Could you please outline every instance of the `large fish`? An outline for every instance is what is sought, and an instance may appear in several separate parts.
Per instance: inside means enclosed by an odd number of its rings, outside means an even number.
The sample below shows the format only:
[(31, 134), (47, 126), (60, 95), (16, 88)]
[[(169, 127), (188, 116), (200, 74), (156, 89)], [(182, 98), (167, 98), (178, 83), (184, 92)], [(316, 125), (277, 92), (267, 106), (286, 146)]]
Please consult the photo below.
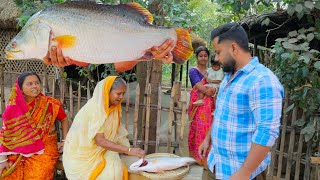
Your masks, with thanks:
[(133, 172), (142, 172), (140, 171), (149, 172), (164, 172), (164, 171), (176, 169), (181, 167), (191, 165), (191, 164), (196, 162), (196, 160), (190, 157), (157, 157), (155, 158), (141, 159), (136, 162), (135, 162), (130, 166), (130, 170)]
[(126, 69), (130, 69), (137, 63), (136, 59), (150, 60), (150, 54), (146, 53), (151, 47), (161, 45), (165, 40), (170, 38), (174, 40), (175, 46), (172, 51), (174, 62), (180, 64), (186, 61), (192, 56), (193, 52), (190, 35), (187, 30), (176, 28), (159, 27), (152, 25), (153, 17), (148, 10), (137, 3), (133, 3), (116, 5), (107, 5), (88, 2), (73, 1), (51, 6), (33, 15), (22, 29), (11, 41), (5, 49), (7, 59), (29, 59), (34, 58), (39, 59), (43, 59), (51, 46), (56, 46), (62, 49), (63, 55), (80, 62), (84, 62), (94, 64), (117, 63), (118, 67)]

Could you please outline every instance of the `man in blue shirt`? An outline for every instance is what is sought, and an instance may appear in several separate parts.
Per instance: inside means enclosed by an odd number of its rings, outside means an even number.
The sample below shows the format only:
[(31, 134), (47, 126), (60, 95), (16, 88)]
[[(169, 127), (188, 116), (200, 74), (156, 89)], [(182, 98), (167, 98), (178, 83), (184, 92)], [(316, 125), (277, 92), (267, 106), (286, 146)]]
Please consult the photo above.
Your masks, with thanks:
[(252, 179), (264, 171), (270, 162), (270, 150), (278, 137), (284, 92), (283, 87), (275, 75), (267, 68), (259, 62), (257, 57), (252, 57), (249, 50), (248, 43), (248, 38), (244, 29), (238, 23), (228, 23), (213, 30), (211, 36), (211, 41), (216, 54), (214, 58), (222, 64), (223, 70), (227, 73), (221, 84), (217, 98), (213, 125), (199, 149), (199, 154), (204, 156), (209, 147), (209, 142), (212, 141), (212, 146), (207, 160), (209, 169), (213, 172), (215, 168), (215, 174), (217, 179), (246, 180)]

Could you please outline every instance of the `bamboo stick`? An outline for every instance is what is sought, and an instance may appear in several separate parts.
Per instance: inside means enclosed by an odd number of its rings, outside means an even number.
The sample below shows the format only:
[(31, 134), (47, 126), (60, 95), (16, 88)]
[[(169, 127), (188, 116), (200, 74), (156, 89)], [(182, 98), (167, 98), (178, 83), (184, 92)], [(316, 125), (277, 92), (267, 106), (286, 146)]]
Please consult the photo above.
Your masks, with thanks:
[(144, 151), (147, 152), (148, 152), (148, 148), (149, 136), (150, 120), (150, 111), (151, 95), (151, 85), (150, 82), (147, 86), (147, 101), (146, 116), (145, 133), (145, 138)]
[[(293, 159), (292, 158), (294, 149), (295, 139), (295, 129), (293, 129), (290, 133), (290, 138), (288, 151), (288, 155), (286, 169), (285, 179), (291, 179), (291, 171), (293, 163)], [(291, 122), (291, 126), (294, 125), (295, 122), (297, 118), (297, 110), (298, 110), (296, 106), (293, 110), (292, 120)]]
[(87, 84), (87, 100), (89, 100), (91, 96), (90, 91), (90, 82), (88, 79)]
[(307, 142), (307, 146), (306, 157), (305, 155), (306, 162), (304, 172), (304, 178), (305, 180), (309, 180), (310, 179), (311, 165), (310, 159), (312, 154), (312, 139)]
[(43, 78), (42, 87), (42, 91), (43, 95), (46, 95), (46, 90), (45, 86), (46, 82), (46, 78), (44, 76)]
[(156, 138), (156, 150), (155, 148), (156, 153), (159, 152), (160, 137), (161, 125), (161, 105), (162, 101), (161, 96), (162, 93), (161, 84), (159, 84), (158, 91), (158, 102), (157, 117)]
[(5, 96), (4, 81), (4, 68), (5, 64), (4, 63), (0, 63), (0, 78), (1, 94), (1, 113), (3, 113), (5, 109)]
[(304, 139), (303, 141), (303, 135), (301, 132), (299, 136), (299, 141), (298, 146), (296, 159), (295, 168), (295, 175), (294, 180), (299, 180), (300, 178), (300, 173), (301, 159), (302, 153), (303, 143)]
[(286, 133), (287, 119), (286, 108), (287, 110), (289, 99), (288, 94), (288, 90), (286, 90), (285, 93), (285, 102), (283, 110), (283, 116), (282, 114), (283, 120), (283, 128), (281, 132), (280, 148), (280, 152), (278, 161), (278, 165), (277, 178), (281, 179), (282, 165), (284, 149), (285, 137)]
[(126, 112), (125, 123), (125, 127), (128, 131), (129, 126), (129, 122), (128, 124), (129, 118), (129, 110), (130, 96), (130, 87), (129, 83), (127, 83), (127, 87), (126, 94), (127, 95), (126, 98)]
[(133, 136), (134, 134), (133, 141), (133, 146), (136, 147), (137, 145), (138, 128), (138, 124), (139, 108), (139, 103), (140, 91), (139, 82), (136, 87), (136, 91), (135, 106), (134, 117), (134, 121)]
[(74, 109), (73, 104), (73, 92), (72, 83), (70, 80), (69, 91), (69, 95), (70, 99), (69, 97), (70, 111), (70, 118), (69, 116), (70, 120), (73, 118), (73, 107)]
[(77, 107), (77, 111), (78, 113), (81, 107), (81, 83), (79, 80), (78, 85), (78, 102)]
[(52, 96), (54, 99), (55, 95), (55, 87), (56, 89), (55, 84), (55, 78), (53, 78), (52, 87)]
[(183, 148), (184, 134), (184, 130), (186, 115), (187, 111), (186, 113), (187, 107), (187, 95), (186, 88), (183, 93), (182, 100), (182, 108), (181, 123), (181, 127), (179, 141), (179, 150), (181, 157), (183, 154), (183, 150), (184, 146)]
[(174, 84), (172, 88), (171, 95), (170, 103), (170, 107), (168, 121), (168, 131), (167, 148), (167, 152), (170, 153), (171, 153), (172, 149), (171, 151), (171, 145), (170, 147), (172, 140), (172, 127), (173, 117), (174, 111), (173, 113), (174, 103), (174, 97), (176, 89), (177, 84)]

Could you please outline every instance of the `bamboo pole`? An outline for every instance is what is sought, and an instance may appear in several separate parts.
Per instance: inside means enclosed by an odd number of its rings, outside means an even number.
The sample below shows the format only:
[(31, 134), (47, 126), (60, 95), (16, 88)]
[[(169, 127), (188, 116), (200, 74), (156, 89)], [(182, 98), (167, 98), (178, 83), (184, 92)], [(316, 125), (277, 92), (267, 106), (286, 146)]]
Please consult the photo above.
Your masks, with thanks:
[[(145, 135), (144, 132), (145, 134), (145, 121), (146, 115), (145, 117), (146, 112), (146, 108), (145, 106), (142, 110), (141, 124), (142, 128), (141, 138), (142, 140)], [(146, 87), (149, 84), (150, 78), (151, 65), (148, 65), (147, 70)], [(144, 104), (146, 104), (147, 88), (145, 88), (144, 99)], [(150, 64), (149, 61), (148, 63)]]
[[(295, 129), (293, 129), (290, 133), (290, 138), (288, 151), (288, 155), (286, 169), (285, 179), (291, 179), (291, 171), (294, 160), (293, 162), (293, 155), (295, 140)], [(291, 122), (291, 126), (294, 125), (297, 118), (297, 110), (298, 110), (296, 106), (293, 110), (292, 120)]]
[(43, 77), (42, 87), (42, 91), (43, 95), (46, 95), (46, 88), (45, 87), (46, 79), (47, 78)]
[(299, 140), (297, 152), (295, 167), (295, 175), (294, 180), (299, 180), (300, 178), (300, 174), (301, 158), (302, 154), (303, 142), (304, 141), (303, 138), (304, 137), (302, 133), (300, 131)]
[(310, 179), (311, 165), (310, 159), (312, 154), (312, 141), (313, 143), (312, 139), (307, 142), (307, 146), (306, 157), (305, 155), (306, 162), (304, 172), (304, 178), (305, 180), (309, 180)]
[(280, 179), (281, 177), (282, 167), (283, 155), (284, 151), (284, 147), (287, 124), (287, 115), (286, 110), (288, 106), (289, 100), (288, 94), (288, 90), (286, 90), (285, 93), (285, 102), (283, 110), (283, 116), (282, 114), (283, 120), (283, 128), (281, 132), (280, 149), (279, 157), (278, 162), (277, 178)]
[(138, 130), (138, 124), (139, 108), (139, 103), (140, 91), (139, 82), (136, 87), (136, 91), (135, 106), (134, 117), (134, 121), (133, 136), (134, 134), (133, 141), (133, 146), (135, 147), (137, 146)]
[(161, 84), (159, 84), (158, 91), (158, 102), (157, 117), (156, 138), (156, 147), (155, 152), (158, 153), (159, 151), (160, 138), (161, 124), (161, 105), (162, 101), (161, 96), (162, 93)]
[(187, 110), (187, 94), (186, 89), (185, 89), (182, 96), (182, 108), (181, 123), (181, 127), (179, 141), (179, 150), (181, 157), (183, 154), (183, 150), (184, 146), (183, 148), (184, 134), (184, 129)]
[(77, 111), (78, 113), (81, 107), (81, 83), (79, 80), (78, 85), (78, 102), (77, 107)]
[(55, 84), (55, 78), (53, 78), (52, 85), (52, 96), (54, 99), (55, 95), (55, 87), (56, 89)]
[(174, 111), (173, 113), (174, 103), (174, 96), (176, 92), (175, 93), (176, 89), (176, 86), (178, 85), (174, 84), (172, 88), (171, 95), (170, 103), (170, 107), (168, 121), (168, 131), (167, 148), (167, 152), (170, 153), (171, 153), (172, 149), (171, 151), (172, 134), (172, 126)]
[(91, 96), (90, 91), (90, 82), (88, 79), (87, 84), (87, 100), (89, 100)]
[(69, 90), (69, 97), (70, 111), (70, 117), (68, 118), (72, 119), (73, 117), (73, 107), (74, 109), (73, 104), (73, 94), (72, 81), (70, 81)]
[(144, 151), (147, 152), (148, 152), (148, 148), (149, 136), (150, 118), (150, 111), (151, 95), (151, 85), (150, 82), (147, 86), (147, 101), (146, 116), (145, 133), (145, 138)]
[(5, 109), (5, 96), (4, 81), (4, 69), (5, 63), (0, 63), (0, 78), (1, 94), (1, 113), (3, 113)]
[(126, 94), (127, 95), (126, 98), (126, 112), (125, 123), (125, 127), (128, 131), (129, 125), (129, 111), (130, 97), (130, 88), (129, 83), (127, 83), (127, 87)]

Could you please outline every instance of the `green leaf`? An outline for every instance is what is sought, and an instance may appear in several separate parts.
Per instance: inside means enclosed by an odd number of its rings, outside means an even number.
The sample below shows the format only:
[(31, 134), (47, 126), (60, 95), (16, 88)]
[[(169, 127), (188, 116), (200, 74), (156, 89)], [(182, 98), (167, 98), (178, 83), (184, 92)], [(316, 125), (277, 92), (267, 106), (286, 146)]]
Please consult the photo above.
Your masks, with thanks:
[(287, 13), (291, 16), (294, 14), (295, 10), (295, 6), (291, 4), (290, 4), (287, 9)]
[(296, 120), (294, 124), (295, 125), (300, 127), (304, 125), (306, 122), (304, 119), (300, 118), (301, 119)]
[(304, 28), (302, 28), (297, 31), (299, 32), (297, 33), (302, 34), (306, 33), (306, 29)]
[(294, 37), (298, 35), (297, 31), (290, 31), (288, 35), (291, 37)]
[(300, 4), (296, 4), (295, 9), (296, 12), (301, 13), (303, 10), (303, 6)]
[(287, 41), (292, 44), (293, 43), (295, 43), (299, 40), (296, 38), (292, 38)]
[(309, 56), (305, 56), (301, 55), (298, 60), (305, 62), (303, 63), (309, 64), (310, 60), (310, 57)]
[(312, 49), (311, 48), (310, 53), (312, 53), (319, 54), (320, 52), (318, 50)]
[(286, 113), (287, 113), (293, 109), (295, 104), (294, 103), (292, 104), (286, 109)]
[(291, 56), (290, 53), (283, 53), (282, 55), (281, 53), (281, 58), (284, 60), (290, 59)]
[(314, 63), (314, 67), (319, 70), (320, 70), (320, 61), (318, 61)]
[(300, 12), (299, 13), (298, 11), (297, 16), (300, 21), (304, 15), (304, 12), (302, 11)]
[(310, 33), (307, 35), (307, 39), (309, 42), (313, 40), (315, 36), (314, 33)]
[(312, 139), (313, 136), (316, 130), (315, 131), (314, 125), (312, 121), (309, 121), (306, 127), (304, 127), (301, 131), (301, 133), (305, 135), (305, 141), (307, 142)]
[(319, 33), (320, 31), (320, 19), (317, 18), (315, 21), (315, 27)]
[(314, 6), (315, 8), (320, 9), (320, 1), (317, 1)]
[(300, 40), (301, 39), (307, 39), (306, 35), (304, 34), (300, 34), (300, 36), (299, 34), (297, 38)]
[(287, 42), (283, 42), (282, 44), (285, 49), (288, 49), (293, 50), (294, 49), (293, 45)]
[(307, 31), (311, 31), (309, 32), (314, 31), (316, 30), (315, 27), (311, 27), (307, 29)]
[(265, 25), (268, 26), (270, 22), (270, 20), (271, 19), (267, 18), (263, 20), (261, 24), (261, 26)]
[(313, 2), (309, 1), (305, 1), (304, 3), (305, 7), (309, 8), (311, 11), (314, 7)]
[(320, 33), (315, 32), (314, 35), (315, 33), (315, 38), (318, 40), (320, 40)]

